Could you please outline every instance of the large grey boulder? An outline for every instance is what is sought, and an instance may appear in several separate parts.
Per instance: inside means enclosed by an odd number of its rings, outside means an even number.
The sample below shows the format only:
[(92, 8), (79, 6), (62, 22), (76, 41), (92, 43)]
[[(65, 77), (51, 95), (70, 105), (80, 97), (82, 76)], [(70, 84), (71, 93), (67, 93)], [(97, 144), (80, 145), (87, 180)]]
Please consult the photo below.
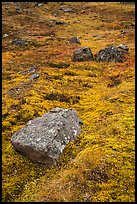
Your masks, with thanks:
[(63, 151), (63, 150), (68, 143), (72, 141), (80, 134), (81, 134), (81, 125), (82, 123), (80, 119), (79, 119), (76, 111), (72, 109), (65, 109), (57, 107), (42, 116), (29, 121), (24, 128), (21, 129), (12, 135), (11, 141), (13, 148), (24, 155), (28, 156), (31, 161), (37, 162), (46, 166), (46, 167), (50, 167), (52, 164), (56, 164), (56, 163)]
[(72, 61), (75, 61), (73, 62), (78, 61), (89, 61), (94, 59), (93, 54), (91, 51), (91, 49), (87, 46), (85, 47), (83, 47), (78, 49), (74, 51), (72, 57)]

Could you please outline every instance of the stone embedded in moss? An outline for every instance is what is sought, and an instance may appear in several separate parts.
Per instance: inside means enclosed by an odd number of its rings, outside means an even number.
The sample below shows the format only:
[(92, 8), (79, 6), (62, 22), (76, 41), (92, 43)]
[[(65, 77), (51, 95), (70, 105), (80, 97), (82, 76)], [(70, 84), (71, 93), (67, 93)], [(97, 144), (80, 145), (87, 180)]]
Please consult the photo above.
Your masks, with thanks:
[(78, 49), (73, 52), (72, 61), (90, 61), (94, 59), (93, 56), (93, 55), (90, 48), (87, 46), (85, 47), (83, 47)]
[(79, 38), (75, 36), (71, 38), (70, 37), (69, 42), (70, 44), (74, 43), (81, 44)]
[(120, 44), (118, 47), (117, 47), (113, 45), (111, 45), (105, 48), (100, 50), (95, 56), (95, 60), (99, 62), (103, 61), (110, 62), (123, 62), (125, 60), (125, 56), (128, 52), (128, 47), (125, 45)]
[(39, 78), (39, 74), (36, 73), (32, 75), (28, 78), (31, 80), (38, 78)]
[(37, 162), (46, 166), (46, 167), (50, 167), (51, 165), (55, 164), (62, 152), (66, 145), (67, 144), (72, 141), (80, 134), (81, 134), (81, 125), (82, 123), (77, 114), (75, 110), (71, 109), (65, 109), (57, 107), (56, 107), (46, 114), (45, 114), (41, 117), (35, 118), (35, 119), (28, 122), (26, 126), (15, 133), (14, 134), (11, 139), (11, 142), (15, 150), (29, 157), (31, 161)]
[(14, 39), (12, 42), (13, 45), (20, 46), (24, 46), (28, 44), (27, 40), (23, 39)]

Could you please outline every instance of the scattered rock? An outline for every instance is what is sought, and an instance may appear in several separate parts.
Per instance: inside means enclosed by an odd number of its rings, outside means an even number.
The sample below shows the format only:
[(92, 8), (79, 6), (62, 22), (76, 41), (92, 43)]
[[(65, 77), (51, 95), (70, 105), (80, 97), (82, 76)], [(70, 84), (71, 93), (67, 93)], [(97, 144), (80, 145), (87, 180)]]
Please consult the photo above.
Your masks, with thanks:
[(117, 47), (124, 50), (129, 51), (129, 50), (128, 46), (124, 45), (125, 44), (121, 44)]
[(35, 73), (35, 69), (31, 68), (28, 70), (28, 73)]
[(33, 79), (39, 78), (39, 74), (35, 74), (37, 73), (34, 74), (29, 77), (30, 80), (35, 80)]
[(57, 107), (42, 116), (29, 121), (24, 128), (21, 129), (12, 135), (11, 141), (13, 148), (17, 151), (26, 156), (31, 160), (40, 164), (46, 165), (45, 166), (45, 167), (49, 167), (57, 162), (65, 147), (69, 142), (74, 141), (75, 138), (80, 134), (81, 134), (81, 125), (82, 123), (80, 119), (79, 119), (76, 111), (72, 109), (65, 109)]
[(14, 39), (12, 42), (13, 45), (19, 46), (23, 46), (27, 45), (27, 41), (23, 39)]
[(22, 12), (20, 7), (18, 6), (15, 7), (16, 13), (17, 13), (21, 14)]
[(69, 8), (61, 8), (61, 10), (63, 10), (65, 12), (73, 12), (73, 10)]
[(61, 25), (66, 23), (64, 22), (60, 21), (56, 21), (57, 26), (59, 23)]
[(83, 47), (78, 49), (73, 52), (72, 61), (87, 61), (94, 60), (93, 55), (90, 48), (86, 46), (87, 47)]
[(43, 4), (48, 2), (46, 2), (35, 2), (35, 6), (39, 7), (45, 5)]
[(81, 44), (79, 39), (77, 38), (79, 37), (75, 37), (75, 36), (71, 38), (70, 38), (69, 42), (70, 44), (75, 43)]
[(112, 62), (123, 62), (125, 58), (125, 54), (127, 54), (128, 47), (124, 45), (120, 45), (117, 47), (113, 45), (109, 46), (105, 48), (100, 50), (95, 56), (95, 60), (99, 62), (101, 61)]
[(5, 33), (4, 35), (3, 33), (3, 38), (9, 37), (7, 36), (9, 35)]

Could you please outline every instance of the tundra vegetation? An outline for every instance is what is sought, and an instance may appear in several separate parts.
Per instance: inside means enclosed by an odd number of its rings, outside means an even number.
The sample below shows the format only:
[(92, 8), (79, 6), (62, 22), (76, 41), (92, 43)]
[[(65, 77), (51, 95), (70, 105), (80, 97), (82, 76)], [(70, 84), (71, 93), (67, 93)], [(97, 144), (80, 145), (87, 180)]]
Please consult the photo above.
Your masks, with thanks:
[[(122, 4), (118, 2), (49, 2), (46, 4), (36, 6), (34, 2), (2, 2), (2, 33), (3, 37), (2, 42), (2, 198), (3, 202), (19, 202), (78, 201), (103, 202), (135, 202), (135, 136), (134, 132), (135, 124), (135, 55), (135, 4)], [(82, 132), (74, 142), (70, 142), (65, 148), (57, 165), (47, 169), (32, 162), (23, 156), (13, 150), (10, 141), (12, 136), (16, 131), (25, 126), (28, 121), (44, 114), (57, 106), (64, 108), (74, 108), (83, 122)], [(91, 61), (73, 62), (71, 58), (75, 49), (85, 46), (89, 46), (94, 55), (100, 50), (112, 44), (117, 46), (121, 44), (127, 45), (129, 49), (129, 54), (123, 62), (101, 62)], [(77, 36), (81, 43), (68, 43), (72, 36)], [(29, 77), (35, 73), (37, 77)]]

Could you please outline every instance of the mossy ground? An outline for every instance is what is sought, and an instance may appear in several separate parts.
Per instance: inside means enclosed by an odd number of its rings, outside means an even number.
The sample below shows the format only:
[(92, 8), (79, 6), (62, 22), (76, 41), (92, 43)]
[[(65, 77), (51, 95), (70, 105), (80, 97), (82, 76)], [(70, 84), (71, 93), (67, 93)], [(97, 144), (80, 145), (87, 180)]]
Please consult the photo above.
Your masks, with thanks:
[[(45, 202), (50, 201), (61, 201), (122, 202), (135, 202), (135, 176), (135, 140), (134, 135), (135, 121), (135, 85), (134, 80), (135, 70), (135, 60), (134, 53), (135, 49), (134, 28), (134, 18), (135, 8), (134, 4), (121, 4), (117, 2), (66, 2), (62, 5), (56, 2), (51, 2), (40, 7), (34, 7), (34, 3), (16, 2), (23, 9), (21, 14), (15, 12), (15, 4), (12, 2), (2, 4), (2, 34), (7, 33), (9, 37), (3, 38), (2, 43), (2, 119), (2, 190), (3, 202), (14, 202), (18, 201), (22, 202), (41, 201)], [(83, 122), (82, 133), (75, 141), (68, 144), (65, 149), (57, 165), (47, 169), (31, 162), (25, 157), (17, 153), (12, 149), (10, 141), (12, 134), (25, 125), (29, 120), (42, 115), (57, 106), (67, 108), (74, 108)], [(77, 48), (84, 46), (89, 46), (94, 54), (106, 46), (112, 44), (117, 45), (122, 44), (126, 44), (129, 48), (129, 55), (125, 62), (120, 63), (106, 62), (72, 62), (71, 58), (73, 51)], [(12, 45), (13, 38), (22, 38), (28, 40), (28, 44), (23, 47)], [(36, 72), (41, 76), (35, 80), (29, 81), (29, 71), (34, 65), (38, 67)], [(78, 36), (82, 45), (74, 44), (69, 44), (68, 41), (73, 36)], [(72, 8), (74, 12), (65, 13), (59, 8)], [(67, 24), (55, 24), (54, 20), (59, 21), (63, 21)]]

